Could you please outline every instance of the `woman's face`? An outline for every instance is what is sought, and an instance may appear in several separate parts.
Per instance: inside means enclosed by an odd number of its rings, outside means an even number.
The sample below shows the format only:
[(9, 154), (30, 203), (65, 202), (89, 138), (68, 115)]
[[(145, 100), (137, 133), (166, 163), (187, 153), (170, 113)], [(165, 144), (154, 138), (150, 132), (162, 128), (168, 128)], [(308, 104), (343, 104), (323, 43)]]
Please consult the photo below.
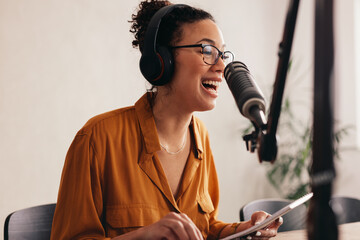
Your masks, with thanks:
[[(221, 58), (218, 61), (215, 65), (204, 64), (201, 46), (192, 48), (179, 48), (174, 50), (174, 61), (175, 65), (174, 72), (170, 85), (170, 92), (167, 94), (171, 101), (176, 101), (178, 110), (182, 109), (189, 112), (210, 110), (214, 108), (216, 104), (216, 100), (220, 83), (222, 82), (225, 65)], [(216, 46), (220, 51), (224, 51), (224, 42), (222, 34), (220, 30), (212, 20), (202, 20), (197, 22), (183, 25), (182, 28), (182, 39), (175, 44), (176, 46), (198, 44), (210, 44)]]

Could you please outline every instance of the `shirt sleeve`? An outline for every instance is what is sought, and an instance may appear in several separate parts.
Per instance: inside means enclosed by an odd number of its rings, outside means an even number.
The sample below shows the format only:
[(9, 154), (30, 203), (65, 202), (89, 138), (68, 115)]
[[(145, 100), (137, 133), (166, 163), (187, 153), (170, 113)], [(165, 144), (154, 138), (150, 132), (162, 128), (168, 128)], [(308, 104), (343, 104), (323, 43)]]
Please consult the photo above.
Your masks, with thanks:
[(105, 237), (105, 232), (102, 224), (103, 202), (102, 197), (101, 176), (98, 164), (96, 158), (96, 153), (92, 145), (90, 135), (78, 133), (72, 143), (69, 149), (66, 157), (61, 179), (57, 204), (54, 216), (51, 235), (51, 240), (80, 239), (110, 239)]

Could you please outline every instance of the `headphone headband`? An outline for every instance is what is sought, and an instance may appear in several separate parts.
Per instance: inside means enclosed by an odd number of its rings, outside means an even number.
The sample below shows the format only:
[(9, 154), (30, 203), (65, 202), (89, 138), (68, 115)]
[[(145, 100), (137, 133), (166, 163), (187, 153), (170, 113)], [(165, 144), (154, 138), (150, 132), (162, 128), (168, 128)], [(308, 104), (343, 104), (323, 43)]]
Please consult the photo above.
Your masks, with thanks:
[(151, 54), (156, 53), (157, 49), (157, 36), (160, 25), (163, 17), (167, 15), (169, 13), (174, 9), (180, 7), (185, 6), (187, 5), (181, 4), (176, 4), (172, 5), (169, 5), (162, 8), (157, 11), (151, 19), (149, 23), (145, 34), (145, 38), (143, 51), (143, 55), (147, 55)]
[(169, 82), (171, 78), (173, 71), (173, 57), (171, 52), (168, 48), (168, 46), (158, 46), (157, 41), (157, 37), (160, 25), (163, 17), (170, 13), (173, 9), (188, 6), (183, 4), (175, 4), (173, 5), (165, 6), (158, 10), (151, 19), (148, 25), (145, 35), (143, 52), (140, 61), (140, 69), (144, 77), (152, 84), (158, 86), (163, 85)]

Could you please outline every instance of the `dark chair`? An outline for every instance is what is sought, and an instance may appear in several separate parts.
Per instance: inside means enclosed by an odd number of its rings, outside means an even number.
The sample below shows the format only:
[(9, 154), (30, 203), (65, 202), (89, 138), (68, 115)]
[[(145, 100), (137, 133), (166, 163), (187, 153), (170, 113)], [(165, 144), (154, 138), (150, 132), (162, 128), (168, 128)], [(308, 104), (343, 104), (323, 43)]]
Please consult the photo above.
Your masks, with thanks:
[[(256, 211), (264, 211), (270, 214), (274, 213), (287, 205), (292, 202), (291, 200), (281, 199), (259, 199), (261, 200), (256, 200), (249, 203), (243, 206), (240, 210), (240, 221), (246, 221), (251, 219), (251, 215)], [(302, 204), (286, 214), (282, 216), (284, 221), (283, 224), (279, 227), (278, 232), (281, 232), (294, 230), (305, 229), (306, 227), (307, 207), (303, 204)]]
[(56, 204), (46, 204), (48, 205), (43, 205), (24, 209), (16, 211), (7, 216), (4, 226), (4, 240), (21, 240), (25, 239), (30, 240), (49, 240), (51, 231), (53, 217)]
[(355, 198), (338, 196), (334, 196), (330, 201), (330, 205), (332, 208), (335, 214), (337, 219), (337, 223), (340, 224), (355, 222), (360, 221), (360, 200)]

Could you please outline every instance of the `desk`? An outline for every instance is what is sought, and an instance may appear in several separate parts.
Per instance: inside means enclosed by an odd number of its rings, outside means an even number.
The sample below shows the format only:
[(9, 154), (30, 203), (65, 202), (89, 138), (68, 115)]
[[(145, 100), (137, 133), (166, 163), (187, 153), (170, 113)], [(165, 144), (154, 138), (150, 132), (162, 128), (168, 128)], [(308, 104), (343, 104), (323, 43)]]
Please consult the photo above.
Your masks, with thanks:
[[(360, 238), (360, 222), (354, 222), (356, 223), (351, 223), (340, 225), (339, 226), (339, 240), (359, 240)], [(278, 240), (293, 240), (291, 239), (298, 240), (307, 240), (307, 234), (306, 230), (298, 230), (294, 231), (282, 232), (278, 233), (276, 237), (271, 239)]]

